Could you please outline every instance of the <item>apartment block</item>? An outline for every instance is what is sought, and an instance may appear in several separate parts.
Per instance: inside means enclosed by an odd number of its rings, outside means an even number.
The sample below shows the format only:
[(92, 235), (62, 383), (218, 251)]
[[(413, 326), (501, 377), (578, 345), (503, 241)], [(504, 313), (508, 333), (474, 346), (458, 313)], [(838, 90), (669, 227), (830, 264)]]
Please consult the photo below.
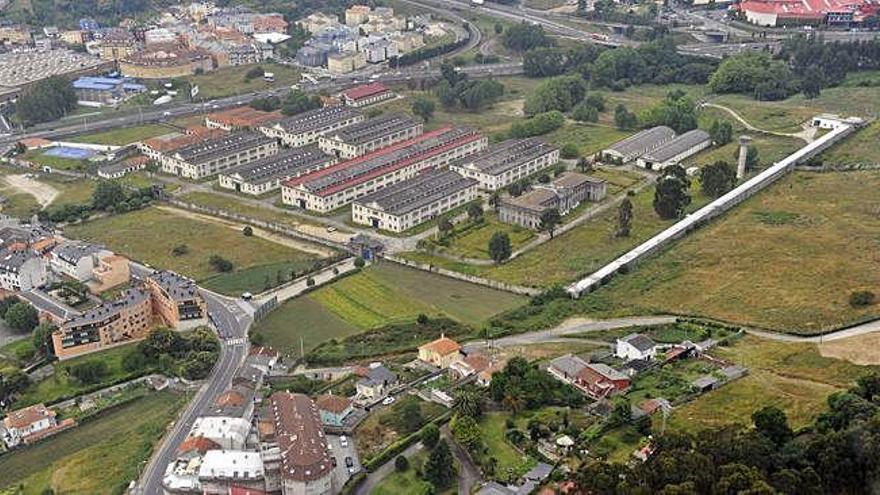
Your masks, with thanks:
[(366, 117), (357, 110), (343, 106), (332, 106), (309, 111), (287, 118), (271, 126), (263, 126), (259, 128), (263, 134), (271, 138), (278, 139), (285, 145), (289, 147), (300, 147), (317, 142), (320, 136), (357, 123), (364, 121)]
[(184, 147), (169, 155), (163, 155), (160, 159), (163, 172), (196, 180), (215, 175), (230, 168), (255, 161), (277, 153), (279, 147), (276, 140), (259, 133), (247, 131), (242, 131), (211, 139), (206, 140)]
[(477, 181), (448, 170), (433, 170), (421, 173), (415, 177), (393, 185), (354, 201), (352, 205), (352, 219), (356, 223), (394, 232), (403, 232), (477, 198)]
[(150, 275), (145, 281), (146, 286), (152, 295), (153, 309), (158, 317), (162, 320), (164, 324), (176, 328), (182, 326), (193, 326), (205, 323), (207, 316), (207, 308), (206, 303), (199, 292), (196, 283), (192, 280), (169, 271), (162, 271)]
[(319, 170), (335, 164), (337, 160), (332, 156), (321, 152), (317, 146), (310, 145), (305, 147), (287, 149), (268, 157), (229, 169), (219, 175), (219, 185), (224, 188), (253, 195), (261, 195), (278, 189), (284, 181)]
[(47, 282), (47, 262), (30, 249), (18, 250), (2, 249), (0, 253), (0, 288), (10, 291), (25, 291), (44, 286)]
[(71, 241), (60, 244), (53, 249), (49, 258), (49, 266), (54, 272), (82, 282), (92, 279), (94, 270), (100, 259), (113, 255), (113, 253), (102, 246), (78, 241)]
[(318, 139), (318, 145), (322, 151), (342, 159), (351, 159), (390, 145), (416, 137), (422, 134), (423, 130), (422, 122), (407, 116), (396, 114), (387, 114), (326, 134)]
[(286, 204), (318, 212), (328, 212), (346, 205), (359, 198), (415, 176), (425, 169), (445, 166), (459, 159), (486, 149), (488, 139), (475, 129), (448, 125), (409, 140), (398, 143), (351, 160), (345, 161), (317, 172), (288, 181), (282, 185), (282, 200)]
[(519, 180), (558, 163), (559, 159), (559, 149), (536, 138), (508, 140), (494, 145), (487, 150), (468, 157), (450, 165), (450, 169), (470, 178), (476, 179), (479, 183), (480, 190), (497, 191)]

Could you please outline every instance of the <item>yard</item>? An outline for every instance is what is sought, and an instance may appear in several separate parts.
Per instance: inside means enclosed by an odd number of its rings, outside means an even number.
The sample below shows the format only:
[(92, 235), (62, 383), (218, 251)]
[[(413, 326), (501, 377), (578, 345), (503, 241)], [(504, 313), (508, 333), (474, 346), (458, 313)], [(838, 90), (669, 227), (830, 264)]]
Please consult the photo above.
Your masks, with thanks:
[(46, 155), (42, 149), (34, 149), (26, 152), (19, 157), (22, 160), (28, 161), (33, 163), (40, 167), (48, 166), (53, 169), (62, 170), (80, 170), (84, 168), (83, 161), (74, 159)]
[[(65, 233), (72, 237), (104, 244), (115, 251), (159, 268), (169, 269), (200, 281), (205, 281), (215, 289), (232, 294), (246, 289), (252, 292), (260, 292), (265, 288), (266, 276), (274, 286), (278, 268), (298, 267), (300, 273), (317, 259), (314, 255), (256, 236), (246, 237), (238, 230), (226, 225), (176, 213), (166, 209), (152, 207), (121, 215), (116, 215), (85, 223), (68, 226)], [(209, 262), (211, 255), (218, 255), (232, 262), (235, 270), (218, 278), (218, 273)], [(184, 254), (175, 255), (172, 251), (178, 246), (186, 246)]]
[[(418, 430), (418, 428), (411, 431), (406, 429), (406, 422), (400, 417), (409, 404), (415, 403), (419, 405), (422, 419), (419, 423), (423, 425), (442, 414), (447, 408), (435, 403), (424, 401), (413, 395), (406, 395), (401, 397), (392, 406), (380, 409), (369, 416), (357, 426), (354, 436), (359, 455), (363, 462), (368, 462), (370, 458), (378, 454), (394, 442), (402, 437)], [(415, 425), (414, 421), (411, 426)]]
[(507, 479), (520, 476), (525, 473), (535, 465), (536, 460), (527, 455), (522, 454), (510, 444), (506, 437), (506, 420), (512, 417), (510, 413), (502, 412), (487, 412), (480, 421), (480, 427), (482, 434), (482, 439), (487, 449), (486, 456), (497, 458), (496, 478)]
[[(301, 70), (292, 67), (271, 63), (262, 63), (221, 68), (207, 73), (187, 77), (188, 82), (200, 88), (198, 98), (211, 99), (261, 91), (272, 88), (290, 86), (299, 82)], [(275, 82), (267, 82), (261, 77), (257, 77), (248, 82), (244, 79), (248, 71), (256, 67), (262, 67), (264, 71), (274, 73)]]
[(19, 487), (24, 495), (37, 495), (49, 492), (102, 494), (123, 493), (130, 481), (136, 479), (142, 465), (149, 457), (154, 445), (186, 400), (186, 396), (171, 392), (162, 392), (140, 398), (108, 411), (91, 421), (25, 449), (0, 457), (0, 487)]
[(372, 491), (370, 495), (408, 495), (429, 493), (433, 486), (428, 482), (418, 477), (417, 468), (419, 472), (427, 459), (427, 454), (423, 451), (415, 454), (409, 458), (410, 468), (403, 472), (394, 471), (383, 479)]
[(153, 137), (170, 133), (175, 131), (174, 128), (160, 124), (146, 124), (137, 126), (126, 127), (90, 134), (84, 134), (76, 136), (72, 141), (83, 143), (109, 145), (123, 146)]
[(267, 343), (280, 351), (298, 356), (302, 347), (305, 352), (309, 352), (320, 343), (332, 339), (340, 339), (359, 332), (359, 328), (355, 327), (328, 310), (309, 295), (305, 295), (285, 302), (277, 309), (269, 313), (267, 317), (256, 323), (252, 331), (260, 334), (266, 338)]
[(708, 393), (691, 402), (676, 408), (670, 419), (670, 427), (691, 430), (695, 427), (710, 427), (737, 422), (745, 425), (751, 423), (750, 417), (753, 411), (762, 405), (774, 405), (784, 410), (794, 429), (808, 424), (825, 408), (826, 396), (851, 386), (859, 376), (869, 373), (877, 368), (859, 366), (839, 359), (824, 357), (818, 352), (817, 345), (771, 341), (752, 336), (748, 336), (730, 347), (718, 347), (711, 351), (711, 355), (750, 368), (747, 376)]
[(206, 207), (220, 209), (237, 214), (268, 222), (296, 227), (303, 224), (310, 225), (314, 223), (293, 215), (267, 208), (250, 205), (246, 203), (224, 195), (207, 192), (191, 192), (181, 196), (180, 199)]
[(485, 212), (483, 223), (466, 227), (459, 233), (454, 234), (449, 247), (437, 246), (437, 249), (442, 250), (450, 255), (468, 258), (490, 259), (488, 251), (488, 243), (491, 237), (497, 232), (503, 232), (509, 235), (512, 251), (520, 248), (535, 237), (535, 233), (528, 229), (518, 226), (500, 222), (495, 212)]
[(855, 308), (849, 304), (850, 292), (861, 290), (880, 291), (880, 271), (876, 270), (880, 220), (877, 214), (880, 171), (837, 173), (797, 172), (739, 206), (719, 219), (641, 264), (633, 273), (613, 280), (608, 287), (587, 296), (585, 300), (588, 306), (621, 308), (627, 312), (693, 314), (748, 325), (805, 334), (813, 334), (880, 315), (878, 304)]

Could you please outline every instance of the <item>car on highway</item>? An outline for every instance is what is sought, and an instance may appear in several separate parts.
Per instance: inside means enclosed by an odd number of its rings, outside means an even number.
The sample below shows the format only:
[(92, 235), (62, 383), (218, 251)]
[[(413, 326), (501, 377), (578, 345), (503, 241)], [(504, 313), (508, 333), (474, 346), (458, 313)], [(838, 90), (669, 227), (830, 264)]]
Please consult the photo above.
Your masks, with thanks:
[(387, 396), (382, 402), (383, 405), (390, 405), (394, 403), (395, 402), (395, 398), (392, 396)]
[(340, 445), (344, 448), (348, 447), (348, 440), (346, 436), (344, 435), (343, 435), (339, 437), (340, 443)]

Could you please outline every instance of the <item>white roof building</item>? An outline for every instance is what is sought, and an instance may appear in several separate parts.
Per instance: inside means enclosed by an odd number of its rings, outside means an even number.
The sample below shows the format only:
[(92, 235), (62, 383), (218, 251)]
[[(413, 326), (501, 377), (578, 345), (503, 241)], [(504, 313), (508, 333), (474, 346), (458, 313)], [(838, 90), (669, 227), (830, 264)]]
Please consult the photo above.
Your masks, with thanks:
[(200, 481), (217, 480), (232, 480), (253, 481), (262, 479), (264, 475), (264, 466), (259, 452), (253, 451), (223, 450), (209, 450), (203, 457), (200, 464), (198, 477)]
[(215, 416), (217, 417), (203, 417), (197, 418), (193, 425), (190, 435), (194, 437), (202, 436), (217, 443), (224, 449), (236, 450), (243, 448), (250, 430), (250, 422), (242, 418), (237, 417), (233, 417)]

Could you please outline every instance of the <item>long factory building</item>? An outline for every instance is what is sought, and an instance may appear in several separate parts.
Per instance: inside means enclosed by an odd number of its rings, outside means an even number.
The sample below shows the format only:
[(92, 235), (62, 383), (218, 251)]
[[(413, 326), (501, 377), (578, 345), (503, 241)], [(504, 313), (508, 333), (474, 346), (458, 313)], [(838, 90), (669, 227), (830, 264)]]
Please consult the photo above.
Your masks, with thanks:
[(224, 188), (252, 195), (262, 195), (276, 190), (281, 186), (281, 182), (331, 166), (337, 162), (336, 158), (324, 153), (314, 145), (309, 145), (304, 147), (287, 149), (265, 158), (229, 169), (219, 175), (219, 185)]
[(286, 204), (318, 212), (329, 212), (348, 204), (354, 200), (389, 186), (413, 177), (424, 169), (446, 166), (459, 159), (486, 149), (488, 142), (487, 138), (472, 128), (447, 125), (409, 140), (392, 145), (362, 156), (286, 182), (282, 186), (282, 200)]
[(399, 233), (419, 225), (453, 209), (476, 199), (477, 195), (477, 181), (463, 176), (453, 171), (437, 169), (423, 172), (412, 178), (398, 183), (358, 199), (352, 203), (352, 220), (356, 223), (380, 229)]
[(552, 146), (537, 138), (528, 138), (524, 139), (513, 139), (501, 142), (482, 152), (468, 156), (450, 165), (450, 169), (455, 171), (466, 177), (472, 178), (478, 181), (480, 189), (488, 191), (497, 191), (519, 180), (558, 163), (560, 153), (558, 148)]
[(299, 147), (314, 143), (323, 135), (364, 121), (365, 117), (359, 110), (346, 106), (330, 106), (304, 112), (280, 121), (272, 125), (259, 127), (260, 132), (269, 137), (280, 140), (283, 145), (290, 147)]
[(421, 121), (399, 114), (386, 114), (325, 134), (318, 139), (318, 145), (322, 151), (342, 159), (351, 159), (399, 142), (414, 138), (423, 133), (423, 125)]
[(249, 163), (277, 153), (279, 148), (276, 140), (255, 132), (243, 131), (201, 141), (181, 148), (170, 154), (164, 154), (160, 156), (161, 167), (163, 172), (197, 180), (217, 174), (227, 169)]

